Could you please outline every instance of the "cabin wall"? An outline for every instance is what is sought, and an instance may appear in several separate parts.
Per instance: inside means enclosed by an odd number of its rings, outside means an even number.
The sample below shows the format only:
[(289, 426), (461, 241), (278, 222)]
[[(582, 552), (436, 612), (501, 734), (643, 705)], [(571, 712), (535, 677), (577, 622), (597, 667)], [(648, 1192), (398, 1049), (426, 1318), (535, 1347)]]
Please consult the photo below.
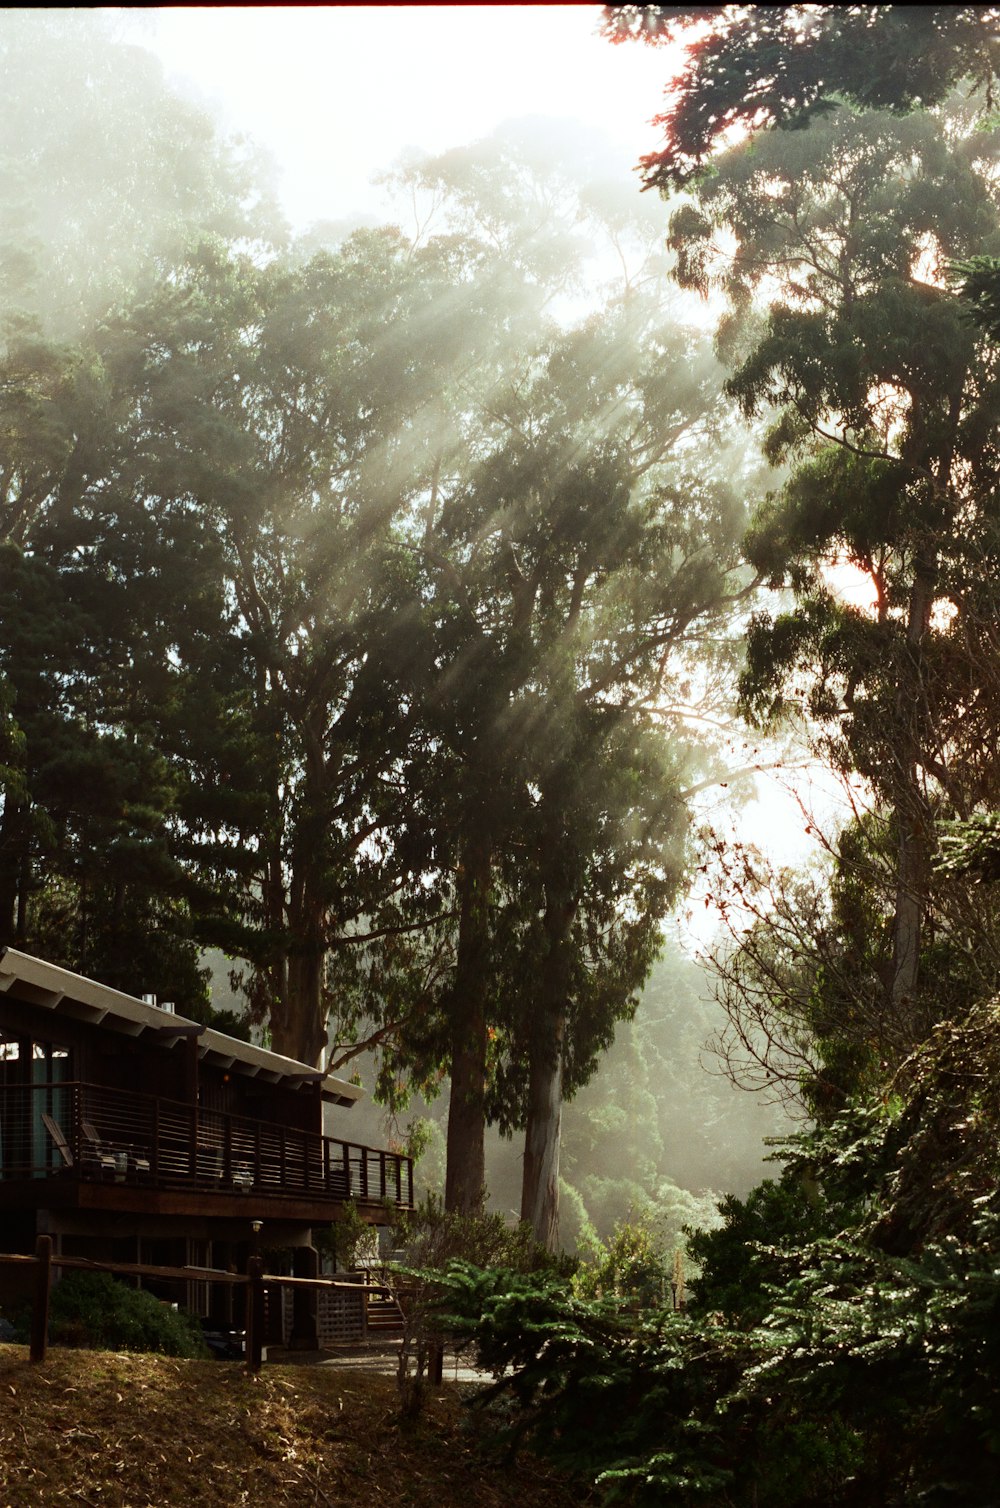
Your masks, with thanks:
[[(125, 1034), (65, 1016), (8, 995), (0, 996), (0, 1036), (13, 1036), (30, 1045), (57, 1047), (69, 1051), (70, 1063), (63, 1076), (110, 1088), (134, 1090), (171, 1099), (185, 1099), (190, 1075), (185, 1063), (186, 1039), (176, 1043), (172, 1048), (157, 1047)], [(21, 1051), (20, 1060), (26, 1063), (32, 1054)], [(28, 1077), (20, 1077), (16, 1082), (28, 1082)]]

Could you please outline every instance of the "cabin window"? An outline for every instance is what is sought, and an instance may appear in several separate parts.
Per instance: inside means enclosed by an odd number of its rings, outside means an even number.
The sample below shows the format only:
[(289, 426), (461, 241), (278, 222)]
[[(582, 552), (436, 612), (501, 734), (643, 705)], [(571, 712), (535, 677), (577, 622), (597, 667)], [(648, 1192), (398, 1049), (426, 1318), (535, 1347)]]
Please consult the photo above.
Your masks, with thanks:
[(0, 1177), (4, 1176), (5, 1168), (12, 1168), (17, 1160), (17, 1095), (14, 1087), (18, 1082), (21, 1043), (14, 1037), (0, 1034)]
[(67, 1082), (70, 1078), (70, 1055), (68, 1049), (49, 1043), (32, 1043), (31, 1058), (31, 1111), (32, 1165), (36, 1176), (45, 1176), (47, 1172), (60, 1166), (60, 1157), (41, 1118), (45, 1112), (65, 1129), (69, 1127), (70, 1103)]

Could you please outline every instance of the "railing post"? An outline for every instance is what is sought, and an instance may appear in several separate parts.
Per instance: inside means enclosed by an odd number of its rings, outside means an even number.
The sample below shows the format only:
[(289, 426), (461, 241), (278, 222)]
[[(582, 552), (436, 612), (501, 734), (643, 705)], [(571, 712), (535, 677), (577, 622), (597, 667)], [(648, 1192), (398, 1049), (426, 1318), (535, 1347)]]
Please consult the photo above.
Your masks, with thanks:
[(30, 1361), (36, 1364), (45, 1361), (47, 1347), (51, 1280), (52, 1237), (41, 1233), (36, 1240), (35, 1255), (36, 1263), (34, 1300), (32, 1310), (30, 1342)]
[(386, 1194), (386, 1155), (385, 1151), (380, 1151), (379, 1155), (380, 1169), (380, 1186), (379, 1197), (380, 1201), (384, 1202)]
[(262, 1362), (265, 1322), (265, 1296), (263, 1278), (263, 1261), (258, 1255), (249, 1258), (246, 1312), (246, 1363), (248, 1375), (254, 1376), (260, 1372)]
[(83, 1114), (82, 1095), (82, 1085), (78, 1082), (74, 1085), (73, 1094), (73, 1103), (71, 1137), (70, 1145), (76, 1169), (81, 1166), (81, 1148), (82, 1136), (80, 1128), (80, 1122)]
[(401, 1156), (396, 1156), (396, 1202), (397, 1206), (402, 1206), (402, 1174), (403, 1160)]

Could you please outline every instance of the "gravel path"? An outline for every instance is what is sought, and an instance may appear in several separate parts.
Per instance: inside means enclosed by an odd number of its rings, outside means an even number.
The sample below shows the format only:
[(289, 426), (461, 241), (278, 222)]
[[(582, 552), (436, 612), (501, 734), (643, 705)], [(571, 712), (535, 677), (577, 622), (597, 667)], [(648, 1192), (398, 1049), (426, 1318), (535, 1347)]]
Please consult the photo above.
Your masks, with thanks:
[[(399, 1341), (383, 1341), (326, 1348), (318, 1352), (295, 1352), (272, 1346), (268, 1348), (268, 1361), (297, 1365), (315, 1365), (355, 1372), (364, 1372), (393, 1377), (397, 1373)], [(476, 1369), (450, 1349), (446, 1349), (443, 1372), (443, 1383), (488, 1383), (493, 1380), (491, 1374)]]

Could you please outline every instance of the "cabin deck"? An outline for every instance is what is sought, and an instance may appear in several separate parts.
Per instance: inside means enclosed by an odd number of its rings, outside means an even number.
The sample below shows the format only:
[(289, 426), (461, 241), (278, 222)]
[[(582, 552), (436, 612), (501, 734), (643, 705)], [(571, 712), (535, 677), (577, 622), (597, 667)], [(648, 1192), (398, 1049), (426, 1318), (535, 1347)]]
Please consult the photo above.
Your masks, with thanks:
[(316, 1223), (333, 1220), (346, 1199), (354, 1200), (362, 1215), (413, 1207), (412, 1160), (408, 1157), (285, 1126), (206, 1109), (178, 1101), (76, 1081), (0, 1087), (0, 1208), (66, 1208), (247, 1217), (249, 1203), (260, 1216), (276, 1215)]

